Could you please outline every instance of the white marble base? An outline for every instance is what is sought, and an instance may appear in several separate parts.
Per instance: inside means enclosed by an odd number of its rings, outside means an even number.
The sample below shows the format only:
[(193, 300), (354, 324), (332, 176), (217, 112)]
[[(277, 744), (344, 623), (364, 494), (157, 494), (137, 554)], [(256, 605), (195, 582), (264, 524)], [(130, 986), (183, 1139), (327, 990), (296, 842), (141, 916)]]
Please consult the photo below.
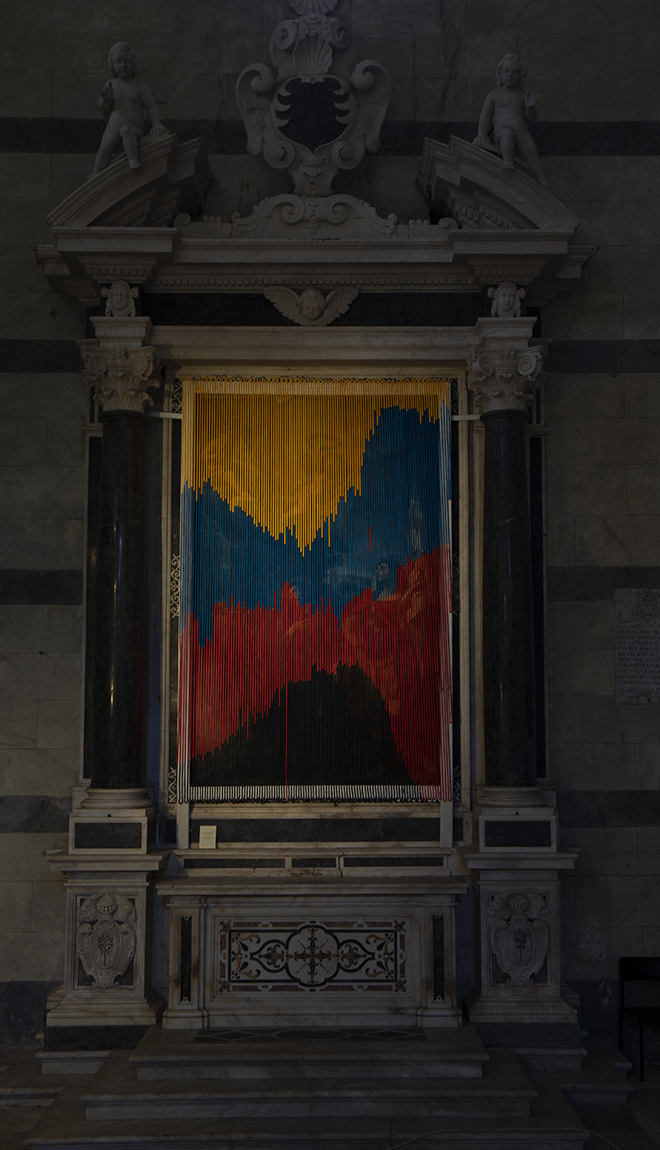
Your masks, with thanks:
[(150, 895), (151, 875), (160, 869), (164, 854), (147, 855), (133, 851), (91, 852), (53, 852), (49, 859), (52, 868), (67, 874), (66, 891), (65, 967), (63, 987), (48, 1000), (47, 1029), (102, 1026), (149, 1026), (158, 1020), (165, 1004), (149, 988)]
[(169, 1004), (162, 1023), (168, 1030), (215, 1027), (384, 1026), (456, 1027), (462, 1023), (455, 992), (454, 903), (468, 884), (456, 877), (395, 879), (371, 876), (366, 879), (242, 877), (205, 875), (167, 880), (157, 886), (170, 911), (170, 971)]

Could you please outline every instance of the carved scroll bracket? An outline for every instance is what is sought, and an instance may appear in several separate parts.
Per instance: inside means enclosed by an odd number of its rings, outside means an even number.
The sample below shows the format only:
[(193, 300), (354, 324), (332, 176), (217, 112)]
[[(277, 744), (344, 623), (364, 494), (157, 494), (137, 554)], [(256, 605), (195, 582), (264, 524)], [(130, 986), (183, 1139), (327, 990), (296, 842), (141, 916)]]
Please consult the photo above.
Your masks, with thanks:
[(532, 400), (543, 360), (544, 350), (538, 346), (522, 349), (509, 346), (490, 351), (476, 346), (469, 357), (469, 369), (468, 388), (474, 393), (476, 409), (482, 414), (503, 410), (525, 411)]

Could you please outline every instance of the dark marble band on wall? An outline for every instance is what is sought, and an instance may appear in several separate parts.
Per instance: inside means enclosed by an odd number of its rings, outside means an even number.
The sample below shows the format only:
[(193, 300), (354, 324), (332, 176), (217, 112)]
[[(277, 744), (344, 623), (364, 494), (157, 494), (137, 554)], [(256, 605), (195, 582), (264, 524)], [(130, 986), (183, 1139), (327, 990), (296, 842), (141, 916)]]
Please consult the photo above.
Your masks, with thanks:
[(547, 567), (547, 601), (552, 602), (605, 601), (612, 600), (615, 589), (624, 588), (660, 588), (660, 567), (580, 566), (576, 567)]
[(82, 601), (83, 575), (81, 570), (51, 570), (8, 569), (0, 571), (0, 605), (80, 605)]
[[(544, 373), (598, 374), (649, 373), (660, 372), (660, 340), (558, 340), (550, 342)], [(347, 326), (378, 325), (417, 326), (436, 323), (440, 326), (464, 322), (472, 324), (477, 317), (466, 319), (466, 313), (476, 311), (469, 301), (475, 297), (466, 293), (458, 311), (452, 319), (441, 304), (429, 320), (430, 301), (442, 301), (442, 295), (431, 296), (427, 293), (417, 306), (417, 293), (411, 293), (404, 307), (397, 302), (405, 293), (390, 297), (385, 293), (376, 299), (366, 293), (358, 311), (361, 320), (355, 324), (350, 311), (339, 322)], [(52, 373), (79, 372), (82, 366), (76, 340), (1, 339), (0, 344), (0, 373)], [(212, 296), (213, 319), (203, 318), (196, 322), (248, 326), (268, 324), (272, 326), (291, 326), (269, 304), (265, 313), (266, 300), (259, 296), (260, 303), (251, 308), (249, 294), (238, 297), (225, 293)], [(185, 308), (192, 313), (199, 302), (201, 317), (210, 315), (205, 302), (209, 297), (191, 294)], [(159, 322), (170, 323), (168, 299), (163, 295), (161, 304), (156, 304), (163, 317)], [(156, 301), (159, 297), (154, 294), (149, 298)], [(488, 314), (484, 308), (476, 314)], [(239, 298), (240, 308), (234, 303)]]
[(42, 1028), (44, 1012), (47, 998), (61, 984), (57, 981), (10, 981), (0, 982), (0, 1050), (15, 1047), (33, 1047), (38, 1045), (35, 1035)]
[[(653, 121), (544, 121), (535, 125), (534, 132), (539, 152), (547, 156), (569, 155), (578, 156), (632, 156), (660, 154), (660, 123)], [(97, 152), (102, 131), (102, 121), (87, 118), (1, 117), (0, 122), (0, 152), (90, 154)], [(425, 137), (447, 143), (452, 135), (472, 141), (477, 133), (477, 121), (399, 121), (387, 121), (381, 132), (381, 155), (421, 155)], [(242, 155), (246, 153), (246, 133), (240, 120), (176, 119), (165, 116), (165, 124), (182, 139), (203, 137), (211, 154)]]
[(660, 824), (660, 790), (559, 790), (558, 795), (558, 811), (560, 826), (577, 828), (634, 827), (653, 827)]

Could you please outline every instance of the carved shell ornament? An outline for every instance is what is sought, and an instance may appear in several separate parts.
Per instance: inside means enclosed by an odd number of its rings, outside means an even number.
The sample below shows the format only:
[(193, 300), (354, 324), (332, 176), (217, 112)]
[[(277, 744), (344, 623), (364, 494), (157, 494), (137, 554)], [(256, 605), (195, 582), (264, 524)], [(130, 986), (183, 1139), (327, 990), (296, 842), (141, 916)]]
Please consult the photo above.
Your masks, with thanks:
[(330, 291), (326, 298), (317, 288), (308, 288), (299, 294), (284, 285), (265, 289), (264, 295), (285, 317), (302, 326), (326, 326), (333, 322), (338, 316), (345, 313), (358, 294), (358, 290), (350, 287), (342, 287)]
[(304, 16), (317, 14), (324, 15), (333, 11), (337, 7), (338, 0), (289, 0), (290, 6), (297, 14)]

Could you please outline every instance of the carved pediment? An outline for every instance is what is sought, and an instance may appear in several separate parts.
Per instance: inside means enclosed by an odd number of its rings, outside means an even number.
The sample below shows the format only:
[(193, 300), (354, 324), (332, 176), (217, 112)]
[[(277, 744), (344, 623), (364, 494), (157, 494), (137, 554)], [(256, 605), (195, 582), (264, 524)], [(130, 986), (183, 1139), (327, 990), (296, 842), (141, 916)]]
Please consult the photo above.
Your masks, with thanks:
[(140, 151), (141, 167), (130, 169), (127, 157), (123, 154), (107, 167), (69, 195), (48, 217), (48, 224), (55, 233), (61, 228), (112, 227), (168, 227), (178, 213), (186, 212), (192, 215), (200, 211), (212, 182), (212, 176), (202, 139), (194, 139), (181, 144), (174, 134), (141, 143)]
[(499, 153), (452, 136), (448, 145), (429, 139), (425, 140), (422, 164), (422, 179), (432, 206), (442, 215), (451, 214), (462, 229), (492, 231), (537, 231), (572, 236), (580, 221), (550, 192), (541, 186), (520, 163), (513, 169), (504, 168)]

